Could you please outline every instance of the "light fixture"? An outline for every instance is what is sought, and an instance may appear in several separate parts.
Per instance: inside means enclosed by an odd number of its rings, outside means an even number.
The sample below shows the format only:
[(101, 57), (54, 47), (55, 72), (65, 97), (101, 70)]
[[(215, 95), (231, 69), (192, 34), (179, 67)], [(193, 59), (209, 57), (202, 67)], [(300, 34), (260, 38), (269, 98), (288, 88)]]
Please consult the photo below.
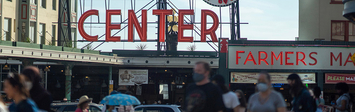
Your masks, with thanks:
[(80, 85), (78, 80), (77, 83), (75, 87), (79, 89), (80, 88), (82, 87)]
[(182, 82), (183, 86), (185, 83), (186, 82)]
[(58, 88), (62, 87), (61, 86), (58, 80), (57, 81), (56, 87)]
[(167, 70), (164, 71), (167, 72)]
[(7, 62), (7, 59), (6, 62), (3, 68), (3, 70), (10, 70), (10, 68)]
[(106, 85), (105, 80), (103, 80), (103, 82), (101, 86), (102, 87), (107, 87), (107, 83)]
[(46, 66), (47, 67), (43, 70), (46, 72), (49, 72), (50, 71), (50, 67)]

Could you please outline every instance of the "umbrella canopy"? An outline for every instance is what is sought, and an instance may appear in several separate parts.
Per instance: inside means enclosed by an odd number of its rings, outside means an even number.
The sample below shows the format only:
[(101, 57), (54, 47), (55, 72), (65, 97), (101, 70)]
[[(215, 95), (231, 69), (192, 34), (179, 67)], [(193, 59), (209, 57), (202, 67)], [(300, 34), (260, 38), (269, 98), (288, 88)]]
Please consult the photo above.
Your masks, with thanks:
[(107, 96), (100, 102), (101, 104), (112, 105), (116, 106), (119, 105), (127, 106), (130, 105), (139, 105), (141, 104), (139, 100), (135, 97), (130, 95), (124, 94), (114, 94), (112, 95)]

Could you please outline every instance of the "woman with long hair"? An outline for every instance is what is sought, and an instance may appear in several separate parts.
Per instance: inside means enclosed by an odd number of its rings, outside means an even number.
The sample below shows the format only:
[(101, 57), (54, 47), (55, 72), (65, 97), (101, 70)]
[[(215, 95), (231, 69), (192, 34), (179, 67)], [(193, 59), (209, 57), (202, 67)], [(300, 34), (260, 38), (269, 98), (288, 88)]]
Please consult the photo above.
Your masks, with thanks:
[(317, 86), (318, 87), (313, 88), (313, 92), (316, 103), (317, 108), (317, 112), (322, 112), (322, 107), (325, 103), (324, 99), (322, 98), (320, 98), (321, 92), (321, 88)]
[(247, 110), (246, 105), (247, 107), (246, 100), (245, 96), (242, 90), (236, 90), (235, 92), (239, 100), (240, 104), (239, 108), (239, 112), (246, 112)]
[(76, 112), (88, 112), (89, 105), (92, 101), (93, 100), (86, 95), (84, 95), (80, 97), (78, 107), (75, 111)]
[(260, 72), (258, 78), (258, 83), (256, 86), (258, 92), (252, 95), (251, 96), (248, 101), (248, 108), (247, 106), (248, 112), (286, 112), (286, 104), (282, 95), (278, 92), (272, 89), (272, 85), (271, 76), (266, 72)]
[(212, 78), (212, 83), (216, 85), (222, 89), (223, 95), (222, 94), (224, 105), (226, 106), (227, 110), (227, 112), (239, 112), (239, 105), (240, 105), (237, 95), (231, 91), (229, 91), (229, 89), (224, 85), (225, 83), (224, 77), (221, 75), (214, 75)]
[(317, 110), (313, 107), (314, 100), (309, 91), (303, 84), (298, 74), (290, 74), (287, 79), (288, 82), (290, 86), (290, 94), (291, 94), (293, 98), (292, 105), (293, 106), (292, 111), (297, 112), (309, 112)]
[(29, 93), (25, 86), (25, 80), (24, 76), (16, 74), (10, 73), (9, 72), (7, 80), (6, 78), (4, 82), (4, 90), (7, 95), (7, 97), (14, 100), (14, 101), (9, 107), (9, 111), (12, 112), (37, 112), (38, 110), (38, 109), (34, 101), (29, 98)]
[(349, 93), (349, 88), (348, 84), (345, 83), (345, 82), (341, 82), (336, 84), (335, 88), (337, 92), (340, 96), (339, 97), (336, 101), (336, 104), (332, 106), (336, 109), (336, 112), (350, 112), (350, 103), (352, 102), (353, 98), (354, 97), (350, 94)]
[(41, 83), (42, 79), (40, 75), (40, 69), (39, 71), (38, 67), (32, 66), (28, 66), (24, 68), (21, 75), (25, 76), (26, 85), (25, 86), (28, 90), (30, 94), (30, 98), (35, 102), (39, 109), (40, 109), (51, 112), (52, 111), (50, 108), (52, 101), (52, 97), (50, 93), (46, 90), (43, 87)]

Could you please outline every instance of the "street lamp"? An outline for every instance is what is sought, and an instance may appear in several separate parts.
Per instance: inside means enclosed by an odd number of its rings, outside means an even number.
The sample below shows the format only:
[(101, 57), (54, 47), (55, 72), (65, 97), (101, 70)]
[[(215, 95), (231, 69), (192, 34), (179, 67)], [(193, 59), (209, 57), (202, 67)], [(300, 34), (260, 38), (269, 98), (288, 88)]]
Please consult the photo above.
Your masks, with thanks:
[(343, 16), (353, 23), (355, 24), (355, 0), (343, 0), (344, 6)]
[(3, 68), (3, 70), (9, 70), (10, 68), (7, 62), (7, 59), (6, 62)]

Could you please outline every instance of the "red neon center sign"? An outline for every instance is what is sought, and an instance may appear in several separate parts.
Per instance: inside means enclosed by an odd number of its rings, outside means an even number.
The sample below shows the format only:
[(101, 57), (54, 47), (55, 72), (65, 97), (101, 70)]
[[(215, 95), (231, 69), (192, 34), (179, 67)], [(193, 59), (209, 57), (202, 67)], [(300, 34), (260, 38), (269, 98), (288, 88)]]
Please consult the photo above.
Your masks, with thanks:
[[(209, 10), (201, 10), (201, 42), (206, 42), (206, 35), (210, 35), (213, 42), (218, 42), (215, 32), (217, 30), (219, 23), (218, 17), (213, 11)], [(139, 23), (136, 15), (133, 10), (128, 10), (128, 41), (133, 43), (133, 31), (135, 27), (142, 43), (147, 41), (147, 10), (142, 10), (141, 26)], [(193, 37), (185, 37), (183, 33), (184, 30), (193, 30), (193, 24), (184, 24), (183, 20), (185, 15), (194, 15), (194, 10), (179, 10), (178, 26), (178, 42), (193, 42)], [(111, 15), (121, 15), (121, 10), (106, 10), (106, 40), (104, 41), (111, 42), (117, 42), (121, 41), (120, 36), (111, 36), (111, 30), (117, 30), (121, 29), (121, 24), (111, 24)], [(81, 16), (78, 22), (78, 30), (82, 37), (88, 41), (98, 41), (98, 35), (92, 36), (85, 32), (83, 27), (85, 19), (89, 17), (94, 15), (98, 16), (99, 13), (98, 10), (88, 10)], [(159, 42), (165, 42), (165, 15), (173, 15), (173, 10), (153, 10), (153, 15), (160, 15), (160, 26), (158, 30), (160, 30), (159, 37)], [(213, 25), (207, 30), (207, 16), (210, 16), (213, 20)]]

